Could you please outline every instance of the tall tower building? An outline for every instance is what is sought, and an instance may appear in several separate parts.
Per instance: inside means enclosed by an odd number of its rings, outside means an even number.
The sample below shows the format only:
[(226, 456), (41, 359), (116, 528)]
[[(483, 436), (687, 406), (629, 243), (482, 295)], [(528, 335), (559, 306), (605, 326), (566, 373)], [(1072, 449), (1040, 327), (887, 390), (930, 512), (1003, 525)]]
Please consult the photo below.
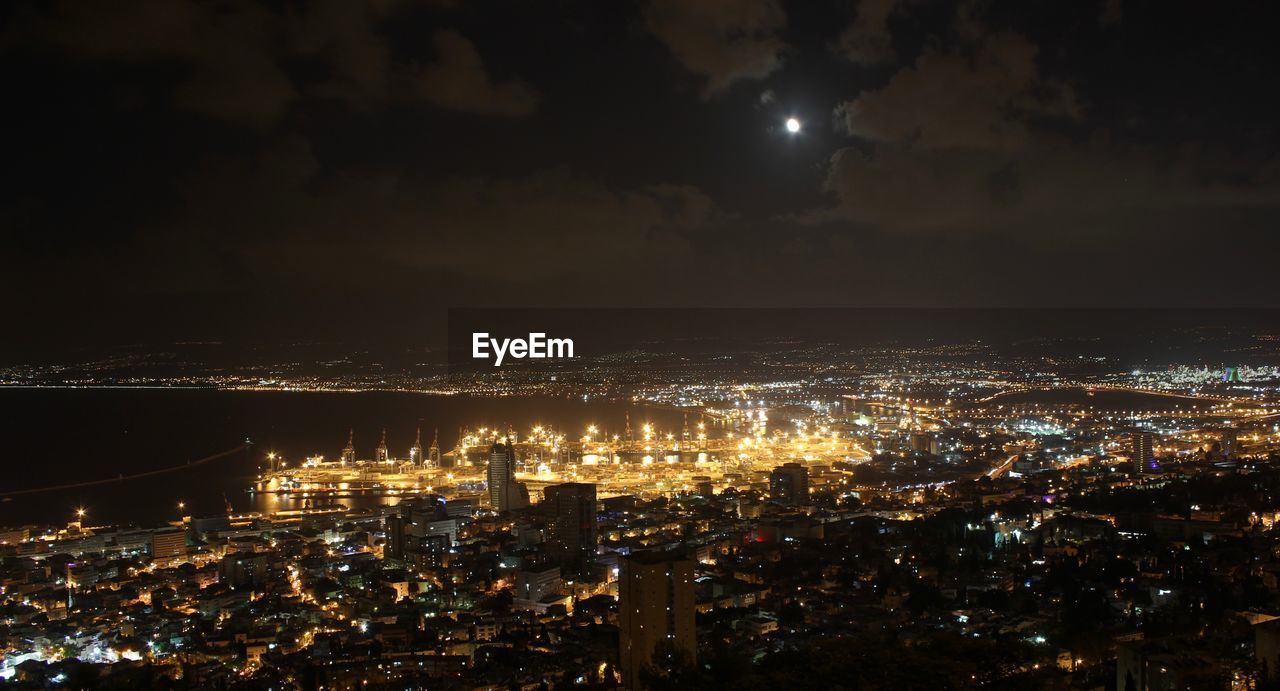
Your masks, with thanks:
[(399, 514), (393, 514), (385, 518), (386, 542), (384, 548), (384, 557), (390, 559), (404, 559), (406, 555), (406, 525), (405, 517)]
[(414, 444), (410, 450), (410, 462), (417, 464), (425, 464), (424, 451), (421, 442), (421, 432), (420, 427), (418, 428)]
[(589, 576), (597, 547), (597, 489), (595, 484), (585, 483), (566, 483), (558, 485), (552, 485), (545, 488), (541, 507), (547, 522), (548, 534), (548, 550), (551, 557), (560, 563), (562, 571), (581, 577)]
[(344, 448), (341, 455), (341, 461), (343, 464), (350, 465), (355, 463), (356, 455), (354, 444), (354, 431), (352, 428), (349, 432), (349, 436), (347, 444)]
[[(621, 559), (618, 589), (619, 595), (619, 654), (624, 687), (628, 689), (640, 689), (639, 672), (645, 664), (672, 662), (676, 649), (684, 653), (689, 664), (695, 662), (696, 645), (694, 581), (694, 562), (690, 559), (662, 552), (653, 551), (636, 553)], [(656, 650), (668, 659), (654, 660)]]
[(386, 428), (383, 428), (381, 440), (375, 451), (375, 462), (380, 463), (385, 462), (389, 459), (389, 455), (386, 437)]
[(516, 466), (516, 456), (514, 447), (511, 443), (495, 442), (490, 451), (487, 473), (488, 489), (492, 508), (500, 513), (527, 507), (528, 503), (527, 489), (515, 480)]
[(1154, 468), (1155, 462), (1153, 433), (1147, 432), (1134, 432), (1130, 434), (1131, 456), (1134, 473), (1142, 473)]
[(770, 495), (773, 500), (788, 505), (802, 505), (808, 500), (808, 469), (799, 463), (787, 463), (782, 466), (774, 468), (770, 476)]

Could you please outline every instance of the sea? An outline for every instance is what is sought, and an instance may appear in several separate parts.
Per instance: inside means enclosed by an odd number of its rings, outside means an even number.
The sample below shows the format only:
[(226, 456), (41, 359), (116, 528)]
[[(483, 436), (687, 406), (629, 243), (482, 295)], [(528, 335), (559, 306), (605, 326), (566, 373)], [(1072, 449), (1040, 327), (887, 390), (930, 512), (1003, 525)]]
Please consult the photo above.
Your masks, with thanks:
[[(187, 515), (201, 516), (225, 513), (228, 502), (236, 512), (290, 508), (273, 496), (248, 491), (272, 451), (293, 465), (314, 454), (336, 459), (353, 431), (359, 457), (370, 458), (385, 428), (392, 456), (404, 458), (420, 428), (424, 447), (429, 446), (438, 429), (441, 450), (453, 449), (462, 428), (509, 426), (525, 435), (536, 425), (553, 428), (572, 438), (583, 434), (588, 425), (596, 425), (602, 434), (621, 434), (628, 414), (634, 431), (649, 421), (657, 428), (680, 431), (682, 411), (621, 401), (542, 397), (479, 397), (419, 394), (410, 392), (303, 392), (160, 388), (0, 388), (0, 452), (3, 462), (0, 493), (112, 478), (181, 465), (232, 449), (252, 440), (251, 448), (171, 473), (90, 486), (15, 496), (0, 503), (0, 526), (66, 523), (83, 507), (86, 525), (136, 524), (155, 525)], [(356, 503), (398, 502), (398, 498), (354, 497)], [(342, 504), (357, 508), (352, 499), (341, 499)]]

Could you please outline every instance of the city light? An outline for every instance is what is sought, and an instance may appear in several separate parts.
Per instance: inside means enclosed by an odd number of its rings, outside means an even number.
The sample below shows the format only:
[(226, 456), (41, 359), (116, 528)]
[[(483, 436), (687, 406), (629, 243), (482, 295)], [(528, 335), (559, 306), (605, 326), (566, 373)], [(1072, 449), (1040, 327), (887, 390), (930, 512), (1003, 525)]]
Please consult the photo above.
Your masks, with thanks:
[(1280, 122), (1271, 3), (642, 1), (638, 3), (42, 2), (25, 0), (3, 14), (7, 127), (0, 218), (6, 231), (0, 392), (8, 473), (0, 487), (0, 688), (773, 690), (810, 689), (1202, 689), (1216, 691), (1280, 690)]

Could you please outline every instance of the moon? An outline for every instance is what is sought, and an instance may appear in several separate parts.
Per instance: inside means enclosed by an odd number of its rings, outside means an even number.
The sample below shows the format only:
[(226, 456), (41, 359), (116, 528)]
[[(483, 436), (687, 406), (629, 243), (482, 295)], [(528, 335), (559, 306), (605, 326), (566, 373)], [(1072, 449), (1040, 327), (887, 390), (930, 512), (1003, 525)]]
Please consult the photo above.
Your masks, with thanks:
[(799, 120), (793, 117), (790, 117), (785, 122), (785, 127), (788, 132), (792, 134), (800, 133), (801, 128), (801, 124)]

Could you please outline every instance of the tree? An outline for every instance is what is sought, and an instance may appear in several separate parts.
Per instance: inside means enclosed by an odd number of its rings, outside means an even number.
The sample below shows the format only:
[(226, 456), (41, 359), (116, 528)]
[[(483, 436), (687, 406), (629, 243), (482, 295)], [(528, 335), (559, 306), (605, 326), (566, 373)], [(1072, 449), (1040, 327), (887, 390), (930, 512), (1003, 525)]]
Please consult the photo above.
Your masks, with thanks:
[(479, 605), (482, 609), (486, 609), (491, 611), (498, 616), (504, 616), (510, 613), (514, 598), (513, 594), (509, 588), (505, 588), (495, 593), (486, 594), (480, 601)]

